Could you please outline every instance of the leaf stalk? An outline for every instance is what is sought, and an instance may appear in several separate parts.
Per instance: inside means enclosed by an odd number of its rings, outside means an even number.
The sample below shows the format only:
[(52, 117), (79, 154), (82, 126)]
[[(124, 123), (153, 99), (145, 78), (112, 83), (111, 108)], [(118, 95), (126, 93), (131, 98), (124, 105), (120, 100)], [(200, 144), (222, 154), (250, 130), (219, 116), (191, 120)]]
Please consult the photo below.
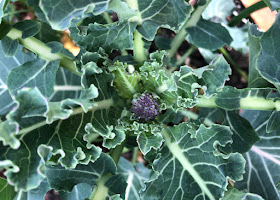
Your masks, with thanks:
[(197, 7), (194, 11), (190, 18), (187, 20), (185, 22), (171, 43), (171, 49), (167, 52), (169, 53), (169, 57), (172, 58), (175, 54), (187, 35), (188, 33), (186, 29), (187, 28), (196, 26), (196, 25), (200, 19), (203, 12), (211, 1), (212, 0), (207, 0), (207, 2), (202, 6)]
[[(258, 110), (275, 110), (280, 111), (280, 101), (275, 101), (272, 99), (266, 99), (258, 97), (247, 97), (243, 98), (240, 98), (240, 107), (239, 109)], [(205, 97), (201, 96), (199, 99), (199, 101), (197, 104), (198, 108), (199, 107), (218, 108), (219, 106), (215, 103), (216, 98), (215, 96), (208, 99)]]
[(108, 192), (108, 188), (105, 185), (105, 184), (111, 176), (110, 174), (106, 175), (105, 175), (101, 177), (100, 178), (97, 182), (97, 186), (96, 187), (93, 191), (90, 197), (90, 200), (105, 200), (107, 196)]
[(143, 64), (145, 62), (146, 58), (146, 54), (144, 46), (144, 42), (142, 38), (142, 35), (136, 30), (135, 29), (134, 36), (134, 53), (133, 51), (134, 56), (134, 60), (140, 64)]
[(241, 22), (243, 18), (246, 18), (247, 17), (252, 13), (267, 6), (264, 1), (260, 1), (256, 3), (247, 8), (246, 8), (243, 10), (236, 16), (230, 21), (228, 25), (231, 26), (235, 26)]
[(74, 61), (69, 57), (62, 53), (53, 53), (51, 52), (51, 48), (47, 47), (46, 44), (39, 40), (34, 37), (30, 37), (23, 39), (22, 38), (22, 31), (18, 30), (19, 29), (12, 28), (6, 36), (7, 36), (13, 40), (18, 40), (21, 45), (38, 55), (40, 57), (48, 61), (51, 61), (60, 60), (60, 65), (64, 68), (78, 75), (82, 74), (76, 70), (76, 67)]

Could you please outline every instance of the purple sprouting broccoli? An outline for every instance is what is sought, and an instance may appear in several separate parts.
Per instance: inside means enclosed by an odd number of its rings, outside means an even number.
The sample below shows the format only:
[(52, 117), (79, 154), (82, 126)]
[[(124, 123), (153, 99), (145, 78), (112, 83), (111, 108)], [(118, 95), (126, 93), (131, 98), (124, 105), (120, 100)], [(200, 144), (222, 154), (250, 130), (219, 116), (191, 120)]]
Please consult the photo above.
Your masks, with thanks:
[(139, 97), (135, 99), (132, 100), (132, 104), (131, 111), (134, 115), (135, 118), (139, 120), (149, 121), (153, 119), (160, 114), (160, 107), (156, 98), (150, 93), (144, 93)]

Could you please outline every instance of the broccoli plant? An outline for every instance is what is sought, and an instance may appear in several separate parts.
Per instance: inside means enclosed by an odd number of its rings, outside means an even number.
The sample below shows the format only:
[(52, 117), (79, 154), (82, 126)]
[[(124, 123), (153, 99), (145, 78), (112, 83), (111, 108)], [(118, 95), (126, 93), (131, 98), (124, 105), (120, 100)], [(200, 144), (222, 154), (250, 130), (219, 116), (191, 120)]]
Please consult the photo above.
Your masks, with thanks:
[[(233, 16), (236, 6), (233, 0), (79, 0), (0, 0), (0, 167), (1, 171), (0, 186), (0, 200), (51, 200), (50, 194), (64, 200), (204, 200), (279, 199), (280, 167), (280, 15), (276, 14), (275, 21), (269, 30), (262, 31), (251, 21), (242, 24), (241, 20), (254, 11), (264, 7), (276, 12), (280, 10), (280, 3), (276, 0), (263, 0)], [(232, 56), (232, 52), (249, 60), (249, 64), (241, 69)], [(73, 48), (67, 48), (67, 44), (77, 45), (78, 53), (74, 53)], [(70, 42), (61, 42), (66, 37), (70, 38)]]

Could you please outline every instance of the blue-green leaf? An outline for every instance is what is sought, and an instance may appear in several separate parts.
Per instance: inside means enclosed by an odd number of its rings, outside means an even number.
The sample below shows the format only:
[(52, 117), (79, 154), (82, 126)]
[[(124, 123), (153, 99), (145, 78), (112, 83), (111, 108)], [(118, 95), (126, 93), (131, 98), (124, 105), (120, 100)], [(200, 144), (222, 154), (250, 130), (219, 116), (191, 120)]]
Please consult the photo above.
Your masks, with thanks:
[(81, 183), (76, 185), (75, 185), (71, 192), (62, 192), (64, 191), (59, 192), (59, 197), (60, 195), (61, 200), (85, 200), (85, 199), (90, 197), (90, 195), (92, 192), (92, 185), (90, 185), (86, 183)]
[(165, 133), (163, 133), (166, 146), (160, 151), (161, 156), (158, 160), (154, 161), (154, 175), (150, 182), (146, 184), (147, 188), (142, 194), (142, 199), (155, 199), (164, 200), (175, 199), (177, 200), (207, 198), (213, 200), (221, 198), (226, 190), (229, 178), (233, 180), (241, 180), (244, 172), (245, 162), (244, 158), (239, 154), (237, 153), (226, 155), (218, 151), (218, 146), (224, 146), (232, 142), (231, 138), (232, 134), (228, 127), (217, 125), (207, 128), (203, 125), (195, 132), (192, 127), (185, 123), (181, 123), (180, 125), (172, 127), (168, 127)]
[(35, 35), (39, 32), (41, 27), (41, 23), (37, 21), (29, 20), (23, 20), (25, 21), (21, 21), (15, 24), (14, 27), (15, 28), (21, 31), (22, 31), (22, 39), (24, 39)]
[(74, 186), (80, 183), (86, 183), (92, 185), (96, 184), (97, 180), (103, 175), (114, 174), (116, 173), (116, 167), (114, 162), (111, 157), (105, 154), (106, 153), (101, 153), (100, 157), (93, 163), (91, 162), (86, 165), (77, 165), (75, 169), (66, 169), (60, 166), (52, 166), (46, 165), (43, 169), (49, 183), (50, 187), (55, 189), (58, 191), (62, 190), (71, 192)]
[(189, 38), (190, 42), (199, 47), (200, 47), (211, 50), (216, 50), (220, 48), (225, 45), (231, 46), (230, 45), (232, 41), (233, 41), (229, 33), (225, 27), (218, 23), (216, 23), (202, 19), (200, 19), (196, 26), (188, 28), (187, 29), (187, 30), (189, 34)]
[(39, 58), (36, 59), (31, 61), (29, 61), (16, 68), (12, 69), (8, 77), (7, 81), (7, 85), (9, 90), (12, 95), (16, 94), (18, 90), (22, 89), (24, 87), (37, 87), (41, 91), (44, 96), (48, 97), (52, 95), (54, 91), (54, 88), (56, 76), (57, 71), (59, 67), (59, 60), (50, 62)]
[(260, 54), (258, 59), (257, 68), (258, 69), (261, 76), (265, 79), (271, 83), (275, 85), (275, 87), (279, 89), (280, 87), (280, 56), (280, 49), (278, 48), (280, 45), (280, 38), (278, 37), (279, 31), (280, 19), (280, 15), (278, 14), (275, 21), (274, 25), (266, 32), (262, 35), (260, 41), (261, 45), (261, 49)]
[[(225, 86), (221, 91), (217, 93), (217, 95), (215, 99), (215, 103), (221, 108), (227, 110), (235, 110), (240, 109), (241, 103), (242, 105), (246, 98), (247, 103), (251, 101), (250, 105), (254, 106), (253, 105), (253, 101), (257, 99), (260, 100), (264, 100), (268, 99), (269, 94), (271, 94), (273, 90), (271, 89), (255, 89), (257, 88), (249, 89), (237, 89), (233, 87), (229, 86)], [(248, 105), (246, 104), (246, 106), (250, 106)]]
[(135, 93), (139, 93), (141, 89), (140, 88), (140, 74), (136, 71), (131, 74), (128, 74), (130, 73), (126, 71), (127, 69), (127, 65), (120, 63), (116, 62), (113, 66), (110, 66), (110, 71), (111, 71), (115, 74), (115, 78), (114, 81), (117, 89), (120, 95), (126, 98), (132, 98)]
[(4, 37), (3, 37), (1, 41), (2, 49), (3, 52), (6, 57), (10, 57), (14, 56), (17, 50), (18, 46), (19, 43), (17, 39), (13, 40), (10, 38), (6, 36)]
[(111, 0), (108, 7), (109, 10), (112, 10), (117, 13), (119, 21), (124, 21), (122, 20), (128, 19), (137, 15), (137, 11), (133, 10), (132, 9), (128, 7), (127, 3), (120, 0)]
[(260, 140), (260, 139), (255, 131), (248, 121), (233, 111), (226, 111), (225, 117), (233, 133), (232, 140), (233, 138), (233, 143), (225, 147), (226, 151), (233, 152), (245, 153), (251, 149), (251, 148), (256, 142)]
[[(12, 27), (13, 26), (8, 23), (5, 23), (3, 20), (1, 24), (0, 22), (0, 40), (2, 40), (2, 38), (6, 36), (9, 32)], [(1, 17), (0, 20), (1, 22)]]
[(224, 198), (223, 196), (222, 200), (242, 200), (240, 199), (249, 200), (265, 200), (262, 197), (256, 194), (243, 192), (244, 191), (240, 191), (232, 187), (230, 187), (230, 189), (226, 192)]
[(269, 7), (272, 11), (280, 8), (280, 2), (277, 0), (264, 0), (264, 2), (268, 5), (266, 6), (270, 6)]
[(242, 112), (242, 116), (248, 120), (257, 132), (261, 140), (255, 144), (253, 146), (250, 151), (244, 154), (246, 161), (246, 172), (242, 181), (236, 183), (235, 186), (236, 188), (241, 190), (245, 189), (251, 193), (255, 193), (261, 195), (264, 199), (269, 200), (274, 200), (280, 198), (280, 194), (276, 186), (277, 183), (280, 179), (280, 161), (279, 156), (280, 152), (279, 150), (280, 138), (279, 131), (274, 131), (268, 134), (266, 131), (266, 124), (268, 123), (268, 119), (271, 114), (271, 111), (251, 111), (247, 110)]
[(262, 34), (262, 32), (258, 31), (256, 25), (249, 25), (249, 82), (249, 87), (254, 88), (252, 87), (258, 88), (265, 87), (269, 86), (269, 83), (259, 74), (258, 67), (258, 61), (259, 55), (261, 48), (260, 41), (260, 37)]
[[(50, 190), (51, 190), (47, 181), (47, 179), (44, 179), (37, 188), (24, 192), (18, 192), (17, 195), (14, 200), (18, 200), (20, 198), (20, 200), (44, 200), (45, 198), (46, 193)], [(20, 197), (19, 196), (20, 194)]]
[(137, 163), (137, 164), (133, 166), (129, 161), (121, 157), (118, 163), (117, 168), (118, 173), (122, 174), (125, 178), (127, 183), (126, 194), (125, 199), (128, 200), (133, 200), (140, 199), (140, 191), (145, 185), (143, 184), (147, 181), (148, 181), (151, 170), (146, 167), (141, 163)]
[(100, 14), (106, 10), (108, 6), (109, 0), (85, 0), (81, 1), (71, 0), (70, 1), (66, 0), (60, 0), (56, 2), (54, 2), (50, 0), (40, 0), (40, 1), (39, 5), (45, 15), (45, 16), (47, 20), (51, 25), (53, 29), (59, 30), (63, 30), (67, 29), (70, 25), (70, 23), (73, 19), (74, 18), (78, 18), (82, 17), (85, 12), (89, 8), (95, 15)]
[(271, 115), (269, 118), (266, 128), (266, 132), (269, 133), (270, 133), (277, 130), (280, 126), (280, 111), (276, 111), (276, 109)]
[(116, 22), (111, 24), (104, 25), (95, 23), (93, 24), (89, 24), (88, 27), (83, 27), (81, 31), (76, 27), (70, 28), (71, 32), (71, 36), (77, 44), (88, 51), (94, 52), (98, 51), (101, 46), (107, 53), (111, 53), (111, 51), (116, 49), (118, 50), (129, 49), (133, 49), (133, 33), (136, 27), (137, 23), (130, 23), (125, 21), (120, 23)]
[(2, 50), (2, 46), (0, 44), (0, 61), (1, 59), (0, 66), (0, 115), (8, 114), (7, 113), (15, 104), (12, 98), (9, 93), (8, 88), (6, 83), (9, 72), (16, 67), (28, 61), (33, 60), (35, 56), (33, 54), (29, 53), (23, 53), (21, 49), (21, 45), (18, 49), (15, 55), (11, 57), (5, 57)]
[(248, 44), (247, 46), (248, 41), (247, 30), (246, 26), (244, 27), (230, 27), (226, 24), (228, 24), (228, 16), (231, 16), (233, 11), (236, 7), (235, 3), (233, 1), (215, 0), (211, 0), (211, 1), (202, 14), (203, 19), (209, 20), (213, 22), (220, 23), (222, 23), (225, 28), (227, 29), (233, 40), (231, 43), (231, 47), (235, 48), (234, 49), (239, 51), (244, 54), (248, 53)]
[(137, 21), (139, 25), (138, 30), (141, 35), (146, 39), (150, 41), (154, 39), (156, 33), (159, 27), (166, 27), (172, 29), (178, 30), (180, 24), (188, 18), (190, 14), (191, 10), (191, 6), (183, 0), (137, 0), (137, 6), (133, 9), (138, 9), (138, 16), (134, 19), (133, 17), (131, 21)]

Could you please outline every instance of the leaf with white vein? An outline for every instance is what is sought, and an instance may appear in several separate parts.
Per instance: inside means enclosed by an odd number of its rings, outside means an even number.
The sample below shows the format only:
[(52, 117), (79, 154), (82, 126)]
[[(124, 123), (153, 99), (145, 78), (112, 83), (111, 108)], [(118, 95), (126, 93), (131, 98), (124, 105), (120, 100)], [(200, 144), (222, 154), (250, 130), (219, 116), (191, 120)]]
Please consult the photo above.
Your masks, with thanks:
[(77, 165), (75, 169), (66, 169), (60, 166), (52, 166), (46, 165), (43, 169), (49, 183), (50, 187), (55, 189), (58, 191), (72, 191), (73, 187), (80, 183), (86, 183), (92, 185), (94, 185), (99, 178), (103, 175), (114, 174), (116, 173), (116, 167), (114, 162), (111, 157), (105, 154), (106, 153), (101, 153), (100, 157), (93, 164), (92, 162), (87, 165)]
[(222, 24), (212, 22), (201, 18), (197, 24), (197, 25), (193, 27), (187, 28), (187, 30), (189, 34), (187, 38), (188, 38), (191, 43), (199, 47), (214, 51), (220, 48), (225, 45), (231, 46), (230, 45), (233, 40), (229, 33), (227, 29), (221, 25)]
[(180, 123), (182, 124), (172, 127), (168, 127), (166, 131), (163, 134), (166, 146), (160, 150), (161, 156), (158, 160), (154, 161), (154, 177), (150, 182), (146, 184), (146, 189), (142, 194), (142, 199), (151, 199), (168, 200), (172, 199), (176, 200), (191, 199), (206, 199), (215, 200), (221, 198), (226, 190), (228, 183), (228, 177), (234, 181), (241, 180), (244, 172), (245, 161), (241, 154), (235, 153), (226, 155), (218, 151), (217, 146), (225, 146), (225, 145), (232, 142), (232, 133), (228, 127), (217, 125), (207, 128), (203, 125), (194, 133), (193, 128), (186, 123)]
[(86, 27), (82, 27), (82, 30), (80, 30), (76, 27), (71, 27), (70, 30), (71, 31), (70, 35), (77, 44), (88, 51), (93, 52), (97, 52), (101, 46), (107, 53), (111, 53), (112, 50), (116, 50), (133, 49), (133, 33), (136, 27), (137, 23), (132, 23), (125, 21), (121, 22), (117, 22), (110, 24), (103, 25), (98, 23), (90, 24)]
[(265, 200), (262, 197), (256, 194), (243, 192), (236, 189), (232, 187), (230, 187), (227, 192), (226, 191), (224, 198), (223, 196), (222, 200)]
[(6, 85), (8, 75), (11, 70), (20, 65), (26, 62), (34, 59), (35, 57), (33, 54), (29, 53), (23, 53), (21, 49), (21, 45), (18, 49), (15, 55), (11, 57), (6, 57), (3, 53), (1, 43), (0, 45), (0, 115), (3, 115), (7, 113), (15, 104), (9, 93), (7, 83)]
[[(101, 153), (100, 157), (94, 163), (90, 163), (87, 165), (79, 165), (74, 169), (66, 169), (59, 166), (45, 166), (44, 170), (49, 183), (51, 188), (53, 188), (59, 191), (71, 191), (73, 193), (78, 195), (80, 193), (74, 193), (73, 190), (75, 190), (75, 185), (78, 186), (82, 183), (86, 184), (93, 185), (98, 188), (98, 187), (102, 187), (107, 190), (103, 190), (103, 196), (110, 196), (115, 194), (119, 194), (123, 197), (125, 192), (126, 184), (124, 178), (120, 175), (117, 174), (117, 169), (115, 164), (111, 157), (104, 153)], [(102, 179), (103, 177), (105, 181), (102, 184), (98, 184), (100, 179)], [(89, 194), (89, 189), (87, 185), (85, 191)], [(68, 196), (64, 193), (62, 193), (63, 198), (66, 198)], [(75, 200), (78, 200), (77, 196)], [(86, 194), (83, 194), (84, 197)], [(89, 198), (89, 196), (86, 197)]]
[(1, 177), (0, 178), (0, 199), (7, 200), (13, 200), (14, 196), (15, 198), (16, 193), (14, 189), (15, 188), (10, 185), (9, 184), (6, 179), (5, 179)]
[(127, 184), (125, 199), (126, 200), (140, 200), (140, 191), (144, 186), (144, 182), (148, 180), (151, 170), (146, 167), (141, 163), (138, 163), (134, 166), (127, 160), (121, 157), (118, 163), (117, 167), (118, 173), (122, 174), (125, 177)]
[(261, 50), (260, 51), (259, 57), (257, 63), (257, 68), (261, 76), (269, 82), (275, 85), (276, 88), (280, 89), (280, 47), (279, 49), (280, 43), (280, 38), (278, 37), (280, 21), (280, 15), (278, 14), (276, 18), (275, 22), (271, 28), (260, 37)]
[(266, 131), (266, 126), (268, 122), (268, 119), (271, 114), (271, 111), (243, 111), (242, 116), (248, 120), (255, 129), (261, 139), (260, 141), (253, 145), (250, 151), (244, 154), (246, 161), (246, 172), (242, 181), (236, 183), (236, 187), (239, 189), (245, 189), (252, 193), (260, 194), (265, 200), (271, 200), (280, 199), (280, 194), (276, 186), (277, 183), (280, 179), (280, 146), (279, 148), (280, 140), (280, 134), (279, 130), (277, 130), (268, 134)]
[(68, 192), (62, 192), (64, 191), (59, 192), (59, 197), (60, 195), (61, 200), (84, 200), (89, 197), (92, 192), (92, 185), (90, 185), (86, 183), (80, 183), (75, 186), (70, 193)]
[[(44, 177), (40, 169), (42, 162), (42, 157), (46, 162), (51, 155), (58, 155), (58, 163), (67, 168), (74, 168), (79, 163), (88, 164), (91, 160), (93, 161), (97, 159), (101, 153), (101, 149), (94, 146), (87, 146), (87, 142), (83, 140), (84, 133), (83, 128), (90, 119), (91, 117), (91, 113), (88, 114), (82, 114), (81, 116), (77, 115), (72, 117), (67, 120), (63, 120), (57, 121), (50, 125), (41, 126), (41, 128), (30, 131), (28, 129), (34, 129), (32, 126), (21, 129), (21, 131), (28, 131), (20, 137), (21, 146), (17, 149), (12, 149), (9, 147), (5, 147), (1, 146), (0, 150), (1, 154), (0, 160), (12, 160), (14, 163), (4, 166), (7, 170), (5, 174), (10, 182), (17, 188), (28, 190), (31, 189), (36, 188)], [(20, 172), (16, 172), (12, 169), (16, 169), (19, 168)], [(36, 127), (36, 119), (32, 119), (35, 125)]]
[(40, 58), (36, 58), (35, 60), (29, 61), (23, 64), (22, 65), (11, 70), (9, 76), (8, 74), (7, 85), (9, 90), (12, 95), (16, 94), (18, 90), (22, 89), (24, 87), (38, 87), (42, 94), (47, 97), (51, 96), (54, 91), (54, 87), (56, 75), (57, 71), (59, 67), (59, 60), (50, 62), (44, 60)]
[(139, 93), (140, 91), (140, 78), (141, 78), (138, 72), (136, 70), (134, 73), (130, 74), (126, 71), (127, 69), (127, 65), (122, 63), (117, 62), (112, 66), (110, 66), (110, 71), (112, 71), (115, 75), (115, 79), (114, 81), (117, 89), (120, 95), (126, 98), (132, 98), (135, 93)]
[(248, 43), (247, 29), (244, 25), (244, 27), (230, 27), (226, 24), (228, 24), (228, 16), (230, 16), (236, 7), (235, 3), (233, 1), (215, 0), (211, 0), (211, 1), (204, 11), (202, 15), (203, 19), (209, 20), (213, 22), (218, 22), (223, 24), (223, 25), (228, 31), (233, 40), (231, 43), (231, 47), (243, 53), (244, 54), (248, 53), (248, 47), (247, 43)]
[(63, 30), (67, 29), (70, 25), (70, 23), (74, 18), (78, 18), (82, 17), (87, 9), (90, 8), (94, 15), (96, 15), (100, 14), (106, 10), (108, 6), (109, 0), (85, 0), (81, 1), (71, 0), (59, 0), (55, 2), (54, 2), (50, 0), (40, 0), (39, 4), (40, 8), (43, 12), (44, 13), (47, 20), (51, 25), (53, 29), (59, 30)]
[(139, 25), (138, 29), (139, 33), (143, 35), (144, 38), (150, 41), (154, 39), (156, 33), (159, 27), (163, 27), (178, 30), (180, 24), (188, 18), (190, 14), (191, 10), (191, 6), (183, 0), (135, 0), (138, 8), (132, 8), (138, 10), (138, 15), (136, 18), (132, 18), (131, 17), (132, 21), (137, 21)]
[[(44, 200), (45, 198), (46, 193), (50, 190), (51, 190), (47, 181), (47, 179), (45, 179), (40, 183), (39, 187), (26, 192), (18, 193), (14, 200), (18, 200), (20, 197), (20, 200)], [(22, 195), (19, 197), (17, 196)]]
[[(52, 124), (48, 125), (46, 121), (43, 117), (31, 117), (35, 115), (28, 113), (29, 118), (20, 121), (20, 135), (19, 139), (21, 146), (17, 149), (12, 149), (9, 147), (0, 147), (1, 156), (0, 160), (5, 161), (1, 167), (5, 167), (7, 170), (5, 174), (10, 182), (17, 188), (27, 190), (32, 189), (37, 187), (44, 177), (41, 170), (42, 160), (47, 163), (51, 156), (56, 156), (58, 164), (70, 169), (74, 168), (79, 164), (87, 165), (88, 163), (97, 159), (101, 153), (101, 149), (94, 146), (83, 139), (86, 132), (84, 128), (88, 123), (92, 124), (106, 139), (111, 140), (115, 139), (120, 143), (119, 139), (122, 133), (116, 131), (113, 126), (121, 113), (115, 108), (109, 109), (114, 104), (112, 95), (116, 92), (112, 86), (113, 76), (109, 74), (96, 74), (93, 66), (89, 66), (88, 71), (85, 69), (83, 77), (83, 89), (87, 92), (81, 91), (80, 99), (67, 99), (61, 102), (62, 109), (71, 110), (72, 116), (67, 119), (55, 120)], [(86, 108), (80, 108), (76, 105), (84, 106), (92, 106), (90, 112), (84, 113)], [(100, 101), (98, 104), (91, 100)], [(98, 112), (97, 105), (102, 112)], [(108, 145), (112, 145), (113, 141), (110, 141)], [(100, 95), (97, 97), (97, 90)], [(93, 87), (92, 92), (90, 89)], [(117, 114), (111, 114), (115, 112)]]

